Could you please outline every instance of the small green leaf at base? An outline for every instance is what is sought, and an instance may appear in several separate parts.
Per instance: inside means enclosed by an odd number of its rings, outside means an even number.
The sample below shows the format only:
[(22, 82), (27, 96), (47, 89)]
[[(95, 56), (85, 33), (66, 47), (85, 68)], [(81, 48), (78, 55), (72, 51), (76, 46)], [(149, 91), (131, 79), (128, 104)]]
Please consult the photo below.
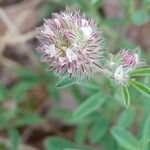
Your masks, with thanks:
[(150, 76), (150, 68), (141, 68), (143, 69), (138, 69), (134, 71), (129, 74), (130, 76), (130, 77), (143, 76)]
[(127, 86), (124, 85), (122, 88), (122, 92), (124, 99), (124, 103), (127, 108), (129, 107), (130, 103), (130, 97), (129, 92)]
[(94, 111), (101, 105), (102, 105), (105, 100), (105, 96), (103, 95), (102, 94), (102, 93), (98, 93), (90, 97), (86, 100), (85, 101), (85, 102), (80, 105), (77, 109), (73, 115), (73, 116), (72, 120), (76, 121), (81, 119), (85, 117)]
[(75, 84), (77, 81), (77, 79), (76, 79), (65, 78), (57, 82), (56, 87), (58, 88), (62, 88)]
[(134, 80), (131, 80), (130, 83), (132, 86), (144, 94), (150, 97), (150, 88)]

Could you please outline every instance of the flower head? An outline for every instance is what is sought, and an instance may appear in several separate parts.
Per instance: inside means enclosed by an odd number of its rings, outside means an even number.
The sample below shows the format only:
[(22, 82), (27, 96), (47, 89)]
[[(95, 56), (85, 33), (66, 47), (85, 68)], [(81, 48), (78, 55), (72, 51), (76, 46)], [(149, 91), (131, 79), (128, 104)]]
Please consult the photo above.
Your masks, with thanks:
[(116, 55), (109, 54), (109, 56), (105, 63), (106, 64), (105, 67), (105, 71), (108, 76), (114, 79), (117, 83), (121, 84), (123, 83), (128, 84), (129, 78), (130, 80), (129, 73), (130, 72), (134, 70), (138, 67), (142, 66), (145, 63), (140, 59), (137, 49), (133, 50), (124, 49), (122, 50)]
[(137, 67), (137, 65), (139, 62), (139, 57), (137, 53), (133, 51), (123, 50), (120, 52), (120, 55), (123, 67), (134, 68), (136, 65)]
[(102, 53), (101, 48), (102, 50), (103, 42), (102, 35), (94, 21), (88, 18), (81, 14), (79, 10), (72, 11), (68, 8), (63, 12), (59, 13), (54, 13), (52, 17), (52, 19), (45, 20), (43, 27), (39, 30), (39, 35), (38, 37), (40, 45), (38, 49), (43, 55), (43, 59), (41, 59), (47, 63), (48, 63), (49, 67), (50, 70), (54, 70), (56, 72), (60, 75), (68, 75), (71, 77), (75, 77), (90, 76), (94, 74), (98, 71), (100, 66), (99, 64), (101, 59)]

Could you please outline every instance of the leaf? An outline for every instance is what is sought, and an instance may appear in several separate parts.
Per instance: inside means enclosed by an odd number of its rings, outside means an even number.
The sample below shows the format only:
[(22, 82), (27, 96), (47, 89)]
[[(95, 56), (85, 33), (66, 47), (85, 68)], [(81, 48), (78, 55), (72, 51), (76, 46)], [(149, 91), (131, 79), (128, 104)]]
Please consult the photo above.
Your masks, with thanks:
[(29, 69), (18, 69), (17, 68), (16, 73), (21, 79), (28, 80), (34, 82), (32, 81), (37, 82), (39, 81), (39, 77), (38, 73), (35, 72)]
[(72, 120), (76, 121), (79, 120), (80, 120), (88, 115), (94, 111), (103, 104), (105, 100), (105, 96), (103, 95), (101, 94), (103, 93), (98, 93), (90, 97), (81, 104), (74, 113), (73, 116)]
[(122, 89), (122, 93), (124, 98), (124, 103), (127, 108), (129, 107), (130, 103), (130, 97), (129, 92), (127, 86), (123, 85)]
[(29, 82), (23, 81), (20, 82), (14, 85), (10, 91), (10, 92), (14, 98), (18, 101), (23, 99), (25, 96), (28, 90), (32, 89), (32, 88), (36, 85)]
[(129, 127), (134, 121), (135, 117), (135, 111), (133, 111), (133, 110), (129, 108), (129, 109), (126, 110), (121, 113), (117, 122), (117, 125), (116, 126), (120, 127), (125, 128)]
[(54, 137), (50, 138), (47, 138), (44, 143), (46, 150), (92, 150), (91, 148), (87, 147), (80, 147), (75, 145), (75, 144), (68, 140), (58, 137)]
[(143, 142), (144, 150), (148, 150), (147, 146), (148, 148), (148, 144), (150, 144), (150, 114), (146, 119), (143, 130), (142, 138)]
[(120, 127), (114, 127), (113, 129), (112, 127), (111, 133), (112, 135), (120, 146), (128, 150), (141, 150), (139, 142), (131, 133)]
[(135, 88), (141, 92), (149, 97), (150, 97), (150, 88), (134, 80), (130, 80), (130, 84)]
[(71, 90), (72, 94), (74, 97), (76, 101), (81, 102), (83, 102), (81, 101), (85, 98), (84, 97), (82, 94), (80, 87), (79, 87), (75, 85), (73, 86), (72, 86)]
[(21, 127), (19, 126), (33, 125), (35, 124), (38, 125), (42, 124), (44, 121), (38, 114), (31, 112), (20, 112), (24, 114), (20, 114), (19, 118), (20, 117), (21, 118), (16, 119), (15, 125)]
[(57, 101), (58, 101), (60, 100), (60, 96), (59, 89), (50, 84), (47, 85), (48, 96), (53, 97), (51, 98)]
[(85, 123), (78, 125), (75, 132), (74, 140), (77, 145), (79, 145), (83, 144), (86, 138), (86, 133), (88, 132), (86, 132), (88, 128), (87, 129), (87, 124)]
[(79, 85), (85, 88), (89, 88), (87, 89), (92, 90), (99, 91), (100, 90), (100, 86), (97, 82), (96, 84), (96, 81), (84, 82), (86, 81), (81, 81), (80, 80)]
[(60, 119), (66, 122), (70, 120), (68, 119), (70, 119), (72, 115), (71, 111), (64, 108), (61, 108), (58, 107), (54, 108), (49, 111), (49, 115), (58, 119)]
[(142, 9), (137, 11), (133, 14), (132, 18), (133, 22), (133, 23), (139, 26), (145, 23), (149, 20), (149, 16), (147, 12), (145, 11), (147, 10)]
[(73, 79), (65, 78), (57, 82), (56, 87), (58, 88), (62, 88), (75, 84), (77, 81), (77, 79)]
[(95, 143), (100, 141), (100, 138), (105, 135), (108, 128), (108, 124), (109, 125), (107, 120), (105, 119), (99, 118), (99, 120), (96, 120), (93, 124), (91, 128), (90, 135), (89, 137), (91, 142)]
[(105, 150), (125, 150), (123, 149), (118, 149), (119, 146), (118, 145), (112, 136), (109, 135), (111, 134), (105, 134), (105, 135), (101, 140), (100, 142), (102, 146), (104, 149)]
[(15, 115), (16, 117), (16, 112), (14, 111), (1, 111), (0, 114), (0, 129), (6, 128), (4, 129), (6, 129), (10, 127), (11, 126), (12, 128), (13, 124), (10, 124), (11, 120), (14, 119)]
[(130, 76), (130, 77), (143, 76), (150, 76), (150, 68), (141, 68), (143, 69), (138, 69), (134, 71), (129, 74)]
[(15, 129), (11, 129), (9, 135), (10, 135), (11, 145), (11, 150), (19, 150), (20, 136), (17, 130)]
[(67, 148), (76, 148), (74, 144), (71, 142), (61, 138), (57, 137), (52, 137), (54, 138), (49, 138), (45, 140), (45, 146), (46, 150), (65, 150)]

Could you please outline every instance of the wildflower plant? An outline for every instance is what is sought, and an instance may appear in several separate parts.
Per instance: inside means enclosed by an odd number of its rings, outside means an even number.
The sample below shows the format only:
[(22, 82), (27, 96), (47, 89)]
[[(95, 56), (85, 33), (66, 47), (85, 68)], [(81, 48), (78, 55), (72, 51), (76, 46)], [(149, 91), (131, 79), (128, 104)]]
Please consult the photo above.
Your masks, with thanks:
[[(61, 76), (60, 80), (56, 85), (59, 89), (75, 83), (80, 84), (90, 81), (84, 79), (86, 77), (89, 79), (93, 79), (97, 73), (97, 77), (101, 77), (103, 75), (109, 78), (109, 80), (113, 81), (114, 85), (121, 87), (125, 106), (128, 107), (130, 103), (130, 96), (128, 88), (130, 85), (150, 97), (150, 89), (146, 86), (136, 81), (135, 78), (138, 76), (146, 76), (150, 74), (150, 68), (148, 68), (146, 64), (141, 57), (139, 48), (133, 49), (121, 49), (116, 55), (112, 54), (108, 51), (104, 50), (104, 40), (102, 35), (102, 31), (97, 27), (96, 22), (91, 19), (87, 17), (78, 10), (73, 10), (67, 7), (66, 10), (59, 13), (53, 13), (52, 18), (50, 19), (44, 20), (44, 24), (42, 28), (38, 29), (39, 33), (38, 37), (39, 45), (37, 49), (42, 55), (42, 61), (48, 64), (49, 70), (53, 70), (60, 78)], [(84, 117), (89, 114), (93, 111), (100, 105), (104, 102), (105, 97), (101, 98), (101, 101), (97, 99), (101, 96), (98, 94), (96, 94), (83, 103), (76, 111), (74, 115), (74, 121), (77, 116)]]
[[(0, 45), (1, 55), (0, 70), (1, 70), (0, 79), (0, 150), (17, 150), (22, 149), (27, 150), (34, 149), (57, 150), (150, 150), (150, 68), (149, 64), (150, 60), (149, 46), (150, 40), (149, 36), (150, 10), (150, 0), (122, 0), (118, 1), (110, 0), (49, 0), (45, 1), (39, 0), (30, 0), (26, 2), (25, 0), (0, 0), (0, 38)], [(32, 49), (35, 45), (35, 41), (33, 38), (36, 33), (38, 41), (37, 51), (43, 63), (39, 64), (32, 54)], [(43, 21), (43, 25), (32, 31), (27, 32), (41, 19), (36, 18), (42, 15)], [(74, 7), (78, 7), (83, 11), (69, 7), (59, 13), (53, 13), (54, 10), (59, 10), (67, 4)], [(146, 57), (142, 51), (132, 41), (140, 44), (146, 51)], [(17, 37), (11, 38), (14, 34)], [(25, 48), (29, 49), (25, 52)], [(46, 67), (48, 71), (44, 71)], [(31, 12), (32, 15), (28, 17)], [(48, 19), (51, 14), (52, 16)]]

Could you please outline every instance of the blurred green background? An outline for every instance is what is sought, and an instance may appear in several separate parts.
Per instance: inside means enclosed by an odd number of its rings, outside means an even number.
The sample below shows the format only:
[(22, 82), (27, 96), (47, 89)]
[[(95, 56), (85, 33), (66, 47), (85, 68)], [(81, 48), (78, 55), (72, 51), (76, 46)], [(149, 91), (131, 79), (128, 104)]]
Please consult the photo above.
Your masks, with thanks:
[[(108, 51), (115, 54), (122, 48), (133, 48), (140, 47), (147, 63), (150, 63), (150, 0), (0, 0), (0, 150), (89, 150), (150, 150), (150, 98), (143, 95), (131, 88), (130, 87), (131, 103), (128, 109), (123, 106), (122, 98), (120, 95), (120, 87), (115, 85), (105, 77), (101, 75), (98, 79), (78, 85), (73, 85), (63, 88), (58, 88), (54, 85), (60, 80), (54, 76), (52, 72), (46, 71), (47, 66), (40, 62), (40, 56), (35, 51), (37, 44), (35, 27), (41, 26), (43, 22), (43, 18), (50, 18), (52, 13), (64, 10), (66, 6), (71, 6), (76, 8), (80, 8), (82, 12), (85, 12), (87, 16), (91, 17), (97, 21), (98, 25), (103, 32)], [(100, 91), (101, 95), (99, 99), (102, 100), (103, 95), (106, 99), (96, 111), (83, 118), (78, 118), (75, 122), (71, 120), (72, 114), (76, 108), (88, 98)], [(137, 79), (150, 87), (150, 78), (146, 77), (142, 78)], [(88, 110), (82, 109), (83, 113)]]

